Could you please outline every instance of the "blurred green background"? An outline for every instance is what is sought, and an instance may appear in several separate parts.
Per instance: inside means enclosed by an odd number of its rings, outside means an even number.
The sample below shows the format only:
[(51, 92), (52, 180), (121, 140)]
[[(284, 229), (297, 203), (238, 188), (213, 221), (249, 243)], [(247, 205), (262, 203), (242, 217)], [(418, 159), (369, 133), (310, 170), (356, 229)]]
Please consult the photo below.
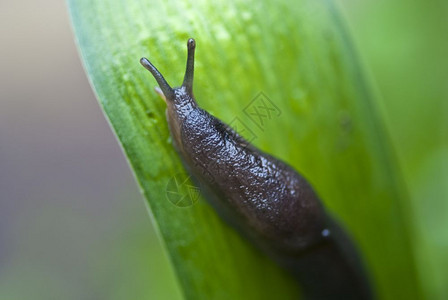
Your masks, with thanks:
[[(145, 205), (119, 147), (95, 99), (81, 66), (70, 27), (65, 3), (54, 0), (38, 1), (0, 2), (0, 292), (0, 299), (163, 299), (180, 297), (173, 274), (148, 218)], [(429, 1), (337, 0), (337, 4), (346, 21), (365, 68), (376, 90), (378, 102), (412, 199), (416, 250), (419, 272), (426, 294), (433, 299), (447, 299), (448, 249), (448, 33), (448, 2), (440, 0)]]

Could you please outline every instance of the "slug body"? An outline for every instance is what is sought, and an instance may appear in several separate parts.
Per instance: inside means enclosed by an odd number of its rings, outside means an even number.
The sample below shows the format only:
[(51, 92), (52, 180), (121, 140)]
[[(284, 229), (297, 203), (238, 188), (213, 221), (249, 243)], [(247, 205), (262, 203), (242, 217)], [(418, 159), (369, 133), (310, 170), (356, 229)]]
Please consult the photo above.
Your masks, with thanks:
[(174, 144), (186, 167), (200, 185), (211, 203), (222, 217), (255, 244), (298, 278), (307, 299), (368, 299), (372, 297), (363, 267), (355, 249), (346, 234), (326, 212), (316, 194), (306, 180), (287, 164), (255, 148), (228, 126), (198, 106), (193, 95), (193, 82), (195, 41), (191, 39), (187, 42), (188, 51), (187, 68), (182, 86), (172, 89), (157, 69), (145, 57), (140, 60), (143, 66), (151, 72), (160, 86), (157, 91), (164, 99), (167, 105), (166, 114)]

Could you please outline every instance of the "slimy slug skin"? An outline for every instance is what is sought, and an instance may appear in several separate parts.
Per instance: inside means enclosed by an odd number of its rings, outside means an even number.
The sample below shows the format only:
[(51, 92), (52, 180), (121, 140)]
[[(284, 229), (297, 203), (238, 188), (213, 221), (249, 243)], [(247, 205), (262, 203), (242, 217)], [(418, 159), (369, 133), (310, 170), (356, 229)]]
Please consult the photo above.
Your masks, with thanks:
[(299, 280), (305, 299), (371, 299), (372, 295), (366, 275), (356, 250), (346, 233), (328, 214), (311, 186), (300, 174), (287, 164), (257, 149), (224, 123), (199, 107), (193, 95), (194, 55), (196, 44), (192, 38), (187, 41), (188, 55), (186, 70), (183, 83), (180, 87), (171, 88), (159, 71), (145, 57), (140, 60), (141, 64), (152, 73), (160, 87), (155, 89), (167, 103), (166, 115), (174, 145), (187, 169), (201, 187), (206, 198), (222, 218), (234, 227), (245, 237), (294, 275)]

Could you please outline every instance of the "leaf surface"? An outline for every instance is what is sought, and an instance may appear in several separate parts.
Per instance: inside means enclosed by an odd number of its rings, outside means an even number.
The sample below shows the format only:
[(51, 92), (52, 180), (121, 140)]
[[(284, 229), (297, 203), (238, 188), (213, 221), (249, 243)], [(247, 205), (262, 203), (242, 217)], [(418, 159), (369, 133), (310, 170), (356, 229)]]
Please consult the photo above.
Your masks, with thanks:
[[(139, 63), (140, 56), (148, 57), (164, 75), (172, 86), (181, 85), (186, 59), (186, 42), (189, 37), (196, 38), (195, 95), (199, 105), (238, 130), (260, 148), (288, 162), (308, 178), (327, 206), (345, 225), (352, 234), (364, 256), (378, 295), (385, 299), (409, 299), (421, 295), (415, 271), (408, 210), (408, 198), (387, 137), (343, 27), (330, 2), (317, 0), (281, 1), (182, 1), (67, 0), (82, 58), (97, 97), (129, 161), (169, 255), (184, 295), (187, 299), (272, 299), (282, 295), (282, 299), (295, 299), (300, 292), (293, 279), (250, 245), (220, 219), (202, 197), (189, 206), (188, 199), (172, 198), (170, 192), (176, 192), (176, 178), (186, 178), (185, 171), (173, 147), (165, 117), (165, 104), (154, 91), (155, 80)], [(196, 200), (194, 189), (189, 197)]]

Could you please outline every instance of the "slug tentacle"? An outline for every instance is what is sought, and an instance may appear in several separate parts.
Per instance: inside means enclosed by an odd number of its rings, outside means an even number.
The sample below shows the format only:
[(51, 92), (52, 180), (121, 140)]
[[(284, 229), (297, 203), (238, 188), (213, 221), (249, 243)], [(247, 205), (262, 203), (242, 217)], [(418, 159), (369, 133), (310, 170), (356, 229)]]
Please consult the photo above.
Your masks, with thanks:
[(194, 60), (195, 50), (196, 44), (194, 39), (190, 38), (187, 43), (188, 53), (186, 68), (184, 79), (182, 86), (183, 86), (187, 89), (186, 90), (189, 95), (193, 95), (193, 89), (194, 67)]
[(151, 62), (146, 58), (142, 58), (141, 57), (140, 62), (146, 69), (150, 71), (158, 83), (164, 95), (167, 100), (174, 100), (175, 96), (174, 90), (172, 89), (163, 76)]

